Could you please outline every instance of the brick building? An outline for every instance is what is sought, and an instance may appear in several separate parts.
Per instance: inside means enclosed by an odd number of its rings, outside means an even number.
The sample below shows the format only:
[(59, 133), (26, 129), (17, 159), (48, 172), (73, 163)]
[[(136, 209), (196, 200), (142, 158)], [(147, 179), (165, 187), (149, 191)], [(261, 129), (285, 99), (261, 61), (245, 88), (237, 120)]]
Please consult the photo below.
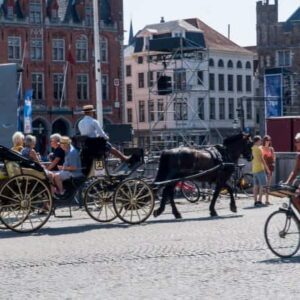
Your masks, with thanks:
[[(259, 69), (258, 73), (259, 85), (259, 100), (264, 100), (259, 102), (261, 106), (261, 120), (264, 120), (264, 105), (266, 100), (265, 96), (266, 80), (266, 76), (273, 76), (277, 75), (281, 78), (279, 88), (282, 94), (283, 115), (299, 115), (300, 113), (300, 26), (300, 7), (296, 8), (294, 13), (284, 22), (278, 22), (278, 0), (265, 0), (263, 1), (258, 1), (256, 5), (257, 23), (257, 45), (258, 63)], [(260, 122), (263, 128), (265, 122)], [(283, 0), (281, 4), (285, 5)]]
[[(20, 90), (21, 98), (20, 105), (23, 106), (23, 94), (30, 88), (33, 92), (33, 132), (38, 138), (38, 149), (41, 153), (45, 152), (49, 135), (54, 132), (71, 135), (76, 132), (76, 125), (81, 116), (76, 113), (85, 104), (96, 104), (95, 72), (93, 26), (93, 5), (92, 0), (49, 0), (45, 1), (37, 0), (2, 0), (0, 4), (0, 63), (17, 63), (23, 66), (24, 71), (20, 73), (21, 81)], [(102, 85), (103, 116), (104, 124), (122, 123), (122, 85), (117, 83), (122, 80), (123, 16), (123, 0), (99, 0), (100, 18), (100, 46)], [(65, 76), (65, 69), (68, 62), (68, 68)]]

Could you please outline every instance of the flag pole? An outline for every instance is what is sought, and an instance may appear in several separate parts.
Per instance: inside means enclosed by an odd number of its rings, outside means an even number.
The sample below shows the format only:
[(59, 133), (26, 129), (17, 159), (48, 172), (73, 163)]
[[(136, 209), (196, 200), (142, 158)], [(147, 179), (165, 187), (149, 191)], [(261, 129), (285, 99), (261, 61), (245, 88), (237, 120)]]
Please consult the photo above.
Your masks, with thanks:
[(95, 64), (95, 77), (96, 83), (95, 81), (96, 87), (96, 104), (97, 118), (101, 125), (103, 126), (103, 116), (102, 95), (102, 82), (101, 69), (100, 50), (100, 46), (99, 25), (99, 15), (98, 0), (93, 0), (93, 14), (94, 18), (93, 19), (94, 38), (94, 42)]
[(60, 101), (60, 109), (62, 106), (62, 102), (64, 97), (66, 82), (67, 69), (68, 69), (69, 62), (67, 59), (64, 72), (63, 84), (61, 96)]

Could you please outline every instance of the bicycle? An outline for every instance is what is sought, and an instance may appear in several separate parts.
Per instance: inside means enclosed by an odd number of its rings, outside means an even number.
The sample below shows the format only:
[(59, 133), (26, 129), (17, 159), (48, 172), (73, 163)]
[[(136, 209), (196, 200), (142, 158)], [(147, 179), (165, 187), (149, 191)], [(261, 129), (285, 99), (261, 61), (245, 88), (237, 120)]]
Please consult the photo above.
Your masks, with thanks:
[(286, 258), (291, 257), (296, 254), (300, 247), (300, 222), (299, 218), (300, 206), (300, 197), (297, 195), (295, 195), (296, 187), (282, 184), (274, 187), (270, 187), (269, 194), (279, 197), (288, 197), (289, 201), (288, 203), (284, 203), (278, 210), (274, 212), (267, 218), (264, 228), (264, 235), (268, 248), (277, 256), (282, 258)]
[[(234, 172), (229, 180), (229, 186), (230, 184), (233, 188), (233, 192), (235, 197), (237, 197), (238, 193), (242, 193), (248, 196), (252, 193), (253, 185), (253, 174), (249, 173), (244, 173), (244, 167), (247, 165), (243, 164), (236, 164)], [(225, 189), (221, 192), (224, 196), (225, 195), (229, 192)]]
[(186, 181), (181, 181), (177, 182), (175, 188), (176, 192), (181, 194), (185, 199), (191, 203), (195, 203), (199, 201), (201, 194), (199, 186), (192, 180), (184, 180)]

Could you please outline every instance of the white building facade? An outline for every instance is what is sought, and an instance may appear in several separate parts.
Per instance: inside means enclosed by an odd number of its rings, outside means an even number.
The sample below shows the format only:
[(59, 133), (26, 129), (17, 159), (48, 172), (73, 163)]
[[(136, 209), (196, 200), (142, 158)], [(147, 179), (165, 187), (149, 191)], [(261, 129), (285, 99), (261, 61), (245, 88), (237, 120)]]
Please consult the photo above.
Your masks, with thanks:
[[(136, 35), (134, 44), (127, 47), (124, 52), (125, 70), (125, 121), (133, 125), (135, 142), (139, 146), (155, 149), (170, 148), (182, 143), (187, 144), (199, 144), (218, 143), (226, 136), (231, 135), (235, 127), (241, 126), (250, 131), (254, 126), (255, 115), (253, 97), (253, 54), (243, 48), (236, 45), (224, 37), (212, 30), (208, 31), (208, 26), (203, 29), (199, 26), (198, 19), (189, 19), (160, 23), (147, 26)], [(238, 120), (238, 111), (239, 106), (243, 105), (244, 117)], [(220, 35), (226, 42), (225, 47), (213, 42), (220, 40)]]

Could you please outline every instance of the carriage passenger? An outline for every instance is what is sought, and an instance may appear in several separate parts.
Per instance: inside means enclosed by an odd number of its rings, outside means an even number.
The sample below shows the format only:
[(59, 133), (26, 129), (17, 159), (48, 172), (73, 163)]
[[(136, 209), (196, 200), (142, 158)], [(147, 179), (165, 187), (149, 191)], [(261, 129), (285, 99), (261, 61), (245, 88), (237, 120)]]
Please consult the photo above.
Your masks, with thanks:
[(68, 136), (63, 136), (60, 140), (60, 144), (65, 153), (65, 160), (63, 165), (62, 166), (58, 166), (59, 171), (53, 173), (53, 179), (54, 183), (57, 188), (57, 194), (59, 195), (63, 195), (65, 191), (64, 192), (63, 185), (63, 181), (73, 177), (80, 177), (84, 174), (82, 174), (81, 165), (81, 161), (79, 152), (76, 148), (71, 145), (71, 140)]
[(293, 170), (291, 172), (288, 177), (288, 178), (285, 183), (285, 184), (289, 184), (298, 185), (300, 181), (296, 180), (300, 172), (300, 133), (297, 133), (294, 139), (295, 143), (297, 154)]
[(22, 132), (18, 131), (14, 133), (12, 137), (13, 147), (11, 148), (13, 151), (21, 153), (24, 147), (24, 134)]
[(36, 144), (36, 137), (32, 135), (27, 135), (25, 138), (24, 143), (24, 147), (21, 151), (21, 155), (36, 162), (40, 163), (40, 159), (39, 155), (35, 150), (34, 148)]
[(53, 152), (49, 154), (49, 157), (50, 163), (47, 167), (47, 170), (55, 171), (59, 171), (58, 166), (62, 166), (64, 162), (65, 154), (64, 150), (60, 147), (60, 143), (61, 135), (57, 133), (50, 135), (50, 143), (51, 147), (53, 150)]

